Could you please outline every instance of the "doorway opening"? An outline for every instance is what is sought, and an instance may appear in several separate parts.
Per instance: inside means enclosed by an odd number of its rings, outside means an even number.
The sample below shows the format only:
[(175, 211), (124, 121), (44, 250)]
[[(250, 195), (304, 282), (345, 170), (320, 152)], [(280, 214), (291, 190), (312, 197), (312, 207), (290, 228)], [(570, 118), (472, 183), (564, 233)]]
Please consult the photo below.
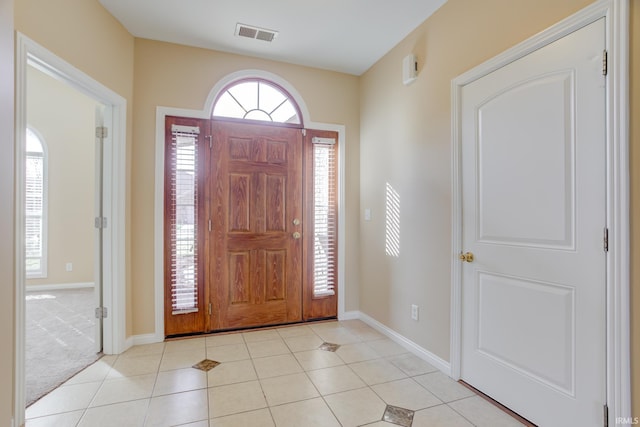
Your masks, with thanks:
[(165, 262), (164, 324), (166, 336), (283, 324), (337, 316), (337, 192), (337, 132), (304, 130), (299, 108), (283, 88), (264, 79), (245, 79), (227, 86), (215, 101), (212, 120), (167, 116), (165, 126), (164, 258)]
[[(29, 101), (27, 84), (31, 66), (58, 83), (71, 88), (77, 93), (92, 100), (93, 104), (85, 113), (93, 119), (88, 145), (94, 154), (91, 160), (84, 159), (83, 163), (92, 163), (96, 175), (89, 180), (102, 189), (100, 197), (82, 195), (77, 199), (88, 198), (91, 214), (88, 219), (90, 227), (96, 226), (93, 236), (94, 248), (91, 261), (81, 261), (82, 266), (72, 259), (63, 260), (63, 274), (71, 273), (86, 265), (93, 265), (93, 277), (86, 282), (76, 282), (79, 288), (93, 282), (94, 288), (88, 288), (94, 302), (91, 314), (101, 314), (103, 328), (94, 328), (95, 335), (94, 344), (102, 342), (102, 349), (105, 354), (117, 354), (125, 349), (125, 247), (124, 228), (125, 222), (126, 100), (19, 32), (16, 38), (16, 137), (15, 141), (16, 161), (16, 208), (15, 241), (16, 252), (15, 313), (15, 338), (16, 342), (15, 363), (15, 412), (17, 425), (23, 425), (26, 402), (25, 387), (26, 335), (27, 259), (32, 269), (43, 260), (37, 247), (27, 256), (27, 246), (37, 241), (32, 238), (45, 235), (32, 233), (30, 242), (26, 242), (27, 228), (27, 196), (26, 192), (27, 144), (27, 130), (31, 125), (28, 113)], [(49, 149), (49, 163), (55, 161), (50, 156), (60, 154), (74, 159), (78, 153), (68, 150), (56, 153)], [(55, 256), (50, 255), (46, 258), (48, 274), (53, 274)], [(63, 233), (75, 233), (76, 224), (63, 226)], [(68, 135), (75, 136), (74, 131), (78, 126), (74, 123), (64, 130)], [(94, 292), (96, 282), (101, 284), (100, 292)], [(38, 224), (35, 217), (29, 220), (31, 225)], [(51, 252), (52, 237), (48, 243)], [(53, 179), (53, 170), (48, 176)], [(51, 142), (47, 137), (44, 143)], [(53, 213), (50, 205), (48, 212)]]
[(26, 134), (24, 196), (25, 226), (24, 231), (25, 259), (26, 335), (25, 340), (26, 406), (31, 404), (67, 379), (99, 358), (102, 348), (101, 319), (95, 319), (95, 308), (100, 306), (101, 296), (100, 250), (101, 230), (94, 227), (94, 217), (101, 216), (102, 168), (100, 140), (96, 140), (96, 121), (100, 120), (104, 106), (66, 83), (57, 80), (30, 62), (27, 69), (27, 93), (26, 114), (28, 126)]

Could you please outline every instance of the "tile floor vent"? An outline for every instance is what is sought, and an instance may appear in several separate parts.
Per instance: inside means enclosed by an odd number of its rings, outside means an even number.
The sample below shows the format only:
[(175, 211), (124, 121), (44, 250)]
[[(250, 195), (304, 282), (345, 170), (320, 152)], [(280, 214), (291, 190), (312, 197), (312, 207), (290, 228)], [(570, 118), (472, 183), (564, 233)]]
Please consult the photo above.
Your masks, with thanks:
[(237, 36), (255, 39), (271, 42), (277, 37), (278, 32), (276, 31), (266, 29), (247, 25), (238, 23), (236, 27), (235, 35)]

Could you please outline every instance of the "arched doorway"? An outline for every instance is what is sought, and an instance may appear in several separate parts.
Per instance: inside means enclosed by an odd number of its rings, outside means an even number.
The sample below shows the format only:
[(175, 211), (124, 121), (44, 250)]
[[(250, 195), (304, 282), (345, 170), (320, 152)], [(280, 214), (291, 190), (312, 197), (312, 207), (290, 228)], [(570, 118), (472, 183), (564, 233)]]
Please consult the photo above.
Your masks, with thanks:
[(165, 190), (164, 194), (165, 286), (165, 336), (291, 323), (337, 316), (337, 132), (305, 130), (299, 106), (284, 88), (273, 82), (258, 78), (236, 80), (220, 90), (213, 105), (211, 118), (204, 119), (169, 116), (165, 118)]

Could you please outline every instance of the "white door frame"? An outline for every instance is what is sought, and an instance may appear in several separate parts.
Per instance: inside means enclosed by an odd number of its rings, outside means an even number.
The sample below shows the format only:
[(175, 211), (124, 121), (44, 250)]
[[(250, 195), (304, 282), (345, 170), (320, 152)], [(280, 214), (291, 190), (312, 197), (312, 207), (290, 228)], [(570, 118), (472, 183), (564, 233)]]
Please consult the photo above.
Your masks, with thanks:
[(462, 250), (462, 239), (461, 96), (463, 87), (504, 66), (602, 17), (606, 17), (606, 44), (608, 55), (608, 72), (606, 82), (606, 121), (607, 125), (606, 146), (606, 188), (607, 194), (606, 205), (609, 234), (609, 250), (607, 258), (606, 308), (607, 312), (607, 350), (606, 394), (610, 426), (617, 417), (631, 418), (630, 349), (630, 295), (629, 162), (628, 138), (629, 120), (628, 80), (629, 32), (629, 0), (600, 0), (568, 18), (454, 79), (451, 86), (452, 100), (452, 209), (453, 216), (452, 239), (451, 376), (458, 381), (461, 370), (462, 298), (462, 265), (457, 256)]
[(26, 103), (27, 65), (32, 64), (51, 76), (68, 84), (105, 106), (104, 121), (110, 132), (104, 152), (103, 215), (108, 218), (108, 224), (103, 233), (103, 278), (102, 282), (103, 304), (109, 312), (103, 323), (103, 352), (107, 354), (117, 354), (125, 350), (125, 303), (125, 248), (126, 134), (126, 99), (101, 84), (21, 33), (16, 34), (16, 108), (15, 131), (15, 190), (16, 198), (15, 219), (16, 286), (15, 317), (16, 336), (15, 357), (15, 412), (17, 425), (24, 424), (25, 406), (25, 310), (24, 235), (24, 169), (25, 155), (24, 144), (27, 124)]
[(163, 341), (165, 337), (164, 330), (164, 244), (164, 186), (165, 120), (166, 116), (174, 116), (207, 119), (211, 118), (215, 101), (222, 90), (233, 82), (249, 78), (260, 78), (274, 82), (284, 88), (295, 101), (300, 109), (304, 126), (308, 129), (336, 131), (338, 135), (338, 163), (338, 284), (337, 288), (338, 304), (338, 318), (342, 320), (345, 316), (345, 306), (346, 284), (344, 279), (345, 241), (345, 197), (345, 126), (341, 125), (312, 122), (304, 100), (298, 91), (288, 82), (280, 76), (263, 70), (247, 69), (232, 73), (219, 80), (209, 93), (202, 110), (193, 110), (158, 106), (156, 110), (155, 205), (154, 258), (155, 318), (155, 333), (136, 337), (133, 344), (144, 344)]

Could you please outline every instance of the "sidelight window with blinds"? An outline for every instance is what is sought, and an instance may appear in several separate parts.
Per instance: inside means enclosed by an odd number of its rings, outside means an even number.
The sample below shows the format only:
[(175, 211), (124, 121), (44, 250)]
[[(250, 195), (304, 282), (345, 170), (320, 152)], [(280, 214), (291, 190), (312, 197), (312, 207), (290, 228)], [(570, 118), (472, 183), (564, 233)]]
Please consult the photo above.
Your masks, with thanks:
[(315, 137), (312, 139), (313, 161), (313, 232), (314, 236), (313, 251), (313, 298), (335, 295), (337, 276), (337, 175), (336, 147), (335, 139)]
[(198, 259), (199, 255), (198, 250), (198, 147), (199, 127), (172, 124), (171, 129), (171, 139), (166, 148), (166, 154), (168, 177), (168, 190), (166, 194), (165, 222), (168, 227), (166, 241), (168, 248), (168, 270), (166, 275), (167, 287), (171, 295), (171, 311), (173, 315), (181, 314), (194, 313), (198, 311)]

